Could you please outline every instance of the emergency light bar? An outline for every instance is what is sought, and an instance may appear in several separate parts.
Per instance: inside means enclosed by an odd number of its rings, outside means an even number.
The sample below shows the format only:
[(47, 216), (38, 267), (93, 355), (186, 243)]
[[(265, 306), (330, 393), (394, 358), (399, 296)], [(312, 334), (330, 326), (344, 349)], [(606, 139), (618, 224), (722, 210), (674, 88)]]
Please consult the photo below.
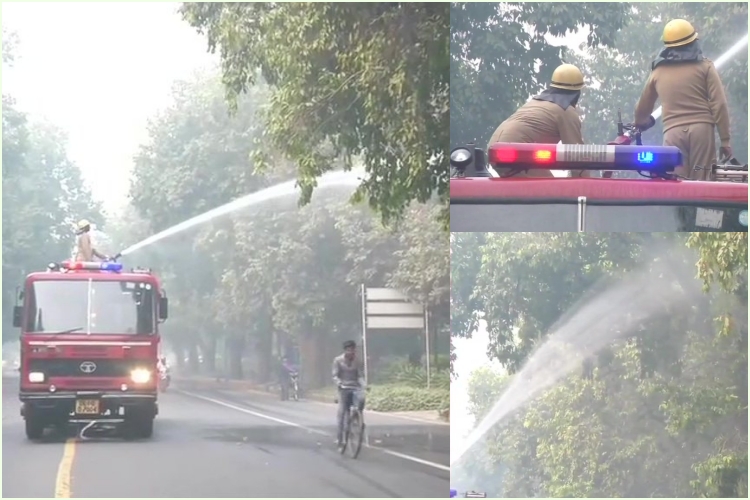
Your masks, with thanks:
[(97, 270), (118, 272), (122, 270), (122, 264), (115, 262), (84, 262), (78, 261), (74, 262), (66, 261), (62, 263), (62, 268), (69, 270)]
[(501, 143), (497, 143), (490, 146), (488, 154), (490, 164), (494, 167), (503, 168), (561, 170), (617, 170), (671, 172), (682, 163), (681, 153), (678, 147), (670, 146), (587, 145)]

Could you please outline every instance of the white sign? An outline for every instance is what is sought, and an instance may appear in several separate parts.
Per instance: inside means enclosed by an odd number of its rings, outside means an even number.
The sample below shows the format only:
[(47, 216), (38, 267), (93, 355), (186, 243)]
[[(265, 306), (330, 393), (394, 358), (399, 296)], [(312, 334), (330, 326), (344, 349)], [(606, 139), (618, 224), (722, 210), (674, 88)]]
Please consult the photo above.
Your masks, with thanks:
[(699, 227), (703, 227), (715, 229), (719, 229), (722, 227), (723, 217), (723, 210), (717, 210), (697, 208), (695, 225)]
[(423, 316), (368, 316), (366, 319), (366, 327), (369, 329), (424, 329), (425, 325)]
[(402, 293), (396, 290), (387, 288), (366, 288), (366, 295), (367, 301), (410, 301), (409, 297)]
[(374, 315), (423, 315), (423, 305), (406, 302), (367, 302), (366, 307), (367, 316)]

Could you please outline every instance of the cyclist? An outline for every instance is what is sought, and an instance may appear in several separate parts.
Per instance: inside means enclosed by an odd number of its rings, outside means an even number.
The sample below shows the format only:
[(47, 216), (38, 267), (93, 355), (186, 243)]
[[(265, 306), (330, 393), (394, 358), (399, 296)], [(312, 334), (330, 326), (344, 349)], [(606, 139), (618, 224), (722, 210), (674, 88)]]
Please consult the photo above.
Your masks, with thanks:
[(362, 365), (356, 356), (356, 342), (352, 340), (347, 340), (343, 345), (344, 352), (333, 360), (332, 373), (333, 379), (338, 389), (337, 436), (337, 445), (341, 446), (343, 442), (344, 418), (352, 404), (353, 395), (355, 390), (365, 388), (364, 371)]

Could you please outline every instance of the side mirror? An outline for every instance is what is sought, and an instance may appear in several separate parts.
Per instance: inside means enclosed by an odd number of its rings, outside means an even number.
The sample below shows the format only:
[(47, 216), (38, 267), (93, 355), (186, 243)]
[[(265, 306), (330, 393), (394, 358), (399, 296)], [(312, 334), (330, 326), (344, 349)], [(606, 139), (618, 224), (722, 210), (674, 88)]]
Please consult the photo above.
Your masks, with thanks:
[(19, 328), (22, 326), (22, 322), (23, 308), (22, 306), (14, 306), (13, 313), (13, 326), (17, 328)]
[(168, 317), (168, 298), (166, 297), (160, 297), (159, 302), (159, 319), (163, 321), (167, 319)]

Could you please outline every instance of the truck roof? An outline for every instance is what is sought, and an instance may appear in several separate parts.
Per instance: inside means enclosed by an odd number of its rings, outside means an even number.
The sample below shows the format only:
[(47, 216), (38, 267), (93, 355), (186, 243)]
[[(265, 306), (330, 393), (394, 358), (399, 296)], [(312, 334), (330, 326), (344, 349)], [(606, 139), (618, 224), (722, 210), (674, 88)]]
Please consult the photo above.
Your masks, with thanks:
[(51, 281), (58, 280), (62, 281), (83, 280), (92, 279), (96, 281), (136, 281), (147, 282), (158, 285), (159, 281), (153, 274), (148, 273), (118, 272), (103, 271), (81, 270), (63, 272), (59, 271), (30, 273), (27, 277), (27, 281)]
[(565, 178), (516, 178), (467, 177), (450, 179), (450, 204), (560, 204), (577, 203), (580, 197), (586, 197), (587, 204), (612, 205), (701, 205), (717, 207), (746, 207), (748, 202), (748, 185), (744, 183), (648, 179)]

